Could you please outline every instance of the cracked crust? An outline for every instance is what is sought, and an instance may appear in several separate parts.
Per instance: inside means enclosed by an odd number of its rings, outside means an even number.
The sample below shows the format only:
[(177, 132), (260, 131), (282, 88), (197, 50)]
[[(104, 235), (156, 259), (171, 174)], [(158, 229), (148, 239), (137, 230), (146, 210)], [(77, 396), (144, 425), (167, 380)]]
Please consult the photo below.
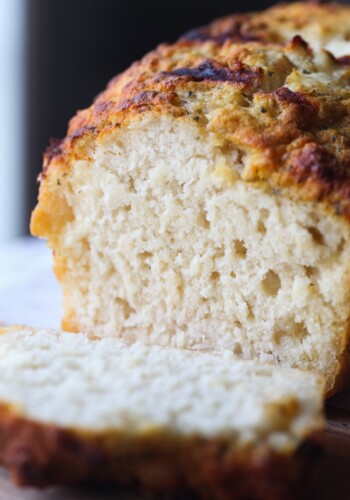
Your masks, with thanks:
[(44, 487), (52, 485), (107, 481), (124, 486), (132, 486), (148, 492), (160, 492), (181, 498), (188, 491), (200, 498), (236, 499), (247, 498), (276, 500), (294, 498), (300, 487), (304, 488), (312, 465), (318, 454), (320, 434), (309, 436), (299, 448), (288, 454), (279, 454), (261, 445), (250, 449), (237, 451), (232, 443), (223, 439), (207, 439), (196, 437), (181, 438), (174, 436), (151, 433), (144, 436), (130, 437), (113, 431), (98, 434), (69, 429), (65, 429), (28, 420), (9, 407), (0, 405), (0, 460), (9, 471), (12, 479), (17, 485)]
[[(137, 120), (143, 113), (170, 114), (177, 118), (196, 122), (202, 133), (213, 135), (225, 151), (236, 150), (241, 151), (244, 167), (240, 177), (247, 182), (264, 183), (287, 196), (303, 201), (321, 202), (334, 213), (350, 218), (350, 68), (346, 54), (342, 54), (337, 58), (328, 51), (312, 49), (323, 47), (332, 49), (336, 39), (345, 44), (350, 35), (350, 8), (335, 4), (323, 5), (294, 3), (275, 7), (265, 12), (230, 16), (187, 34), (173, 45), (162, 45), (113, 80), (90, 108), (80, 112), (71, 120), (66, 138), (60, 142), (54, 140), (45, 155), (40, 202), (44, 205), (45, 193), (45, 179), (50, 176), (51, 166), (56, 165), (61, 169), (69, 169), (70, 161), (89, 158), (89, 150), (101, 137), (115, 128), (126, 127), (131, 120)], [(40, 218), (36, 213), (33, 220), (32, 231), (39, 235)]]

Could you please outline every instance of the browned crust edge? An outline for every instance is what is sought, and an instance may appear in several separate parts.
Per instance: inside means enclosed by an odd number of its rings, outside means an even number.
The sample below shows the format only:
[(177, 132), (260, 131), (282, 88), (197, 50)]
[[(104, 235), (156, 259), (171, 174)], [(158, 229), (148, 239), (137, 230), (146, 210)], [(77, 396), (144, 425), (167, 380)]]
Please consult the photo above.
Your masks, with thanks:
[(17, 485), (43, 487), (51, 485), (106, 481), (122, 485), (137, 486), (152, 492), (165, 492), (178, 495), (180, 491), (191, 491), (200, 498), (233, 499), (285, 499), (292, 498), (298, 487), (309, 474), (310, 468), (319, 449), (320, 433), (310, 436), (294, 454), (277, 454), (261, 445), (253, 449), (237, 452), (231, 442), (221, 439), (205, 439), (194, 436), (184, 439), (173, 436), (149, 435), (137, 438), (113, 434), (85, 433), (30, 421), (18, 415), (7, 406), (0, 405), (0, 461), (9, 471), (12, 479)]

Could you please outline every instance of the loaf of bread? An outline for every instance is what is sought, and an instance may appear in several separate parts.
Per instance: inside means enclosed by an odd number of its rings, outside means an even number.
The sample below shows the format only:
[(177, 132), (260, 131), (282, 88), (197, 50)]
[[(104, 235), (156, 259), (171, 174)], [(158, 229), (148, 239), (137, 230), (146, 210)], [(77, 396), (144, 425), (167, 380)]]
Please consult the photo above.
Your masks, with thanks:
[(64, 329), (149, 342), (167, 346), (206, 350), (230, 351), (245, 358), (320, 371), (325, 376), (328, 394), (340, 388), (348, 379), (350, 296), (350, 57), (350, 8), (343, 6), (294, 3), (273, 8), (268, 12), (228, 17), (184, 36), (174, 45), (162, 45), (114, 79), (89, 109), (79, 112), (70, 123), (66, 139), (53, 142), (45, 157), (38, 205), (33, 213), (31, 233), (47, 239), (54, 254), (55, 270), (64, 293)]
[(191, 489), (205, 499), (287, 499), (305, 470), (312, 447), (316, 444), (324, 424), (322, 412), (324, 387), (321, 377), (311, 373), (234, 359), (231, 352), (226, 356), (155, 346), (147, 347), (138, 342), (129, 346), (117, 339), (94, 339), (85, 335), (13, 327), (0, 330), (0, 458), (18, 484), (42, 486), (57, 484), (70, 484), (85, 481), (110, 481), (124, 485), (140, 485), (146, 488), (172, 493)]

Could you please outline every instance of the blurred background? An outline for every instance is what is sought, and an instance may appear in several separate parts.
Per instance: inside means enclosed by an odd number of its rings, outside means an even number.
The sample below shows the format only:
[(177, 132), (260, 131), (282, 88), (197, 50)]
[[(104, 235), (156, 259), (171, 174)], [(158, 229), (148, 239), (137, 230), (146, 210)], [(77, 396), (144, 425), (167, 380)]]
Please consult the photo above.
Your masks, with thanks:
[(51, 137), (62, 138), (65, 134), (68, 120), (77, 110), (88, 106), (95, 95), (104, 88), (108, 80), (162, 41), (172, 42), (187, 30), (234, 11), (261, 9), (274, 3), (273, 1), (195, 0), (177, 0), (173, 2), (164, 0), (0, 0), (0, 66), (1, 70), (0, 89), (1, 109), (0, 134), (0, 244), (27, 233), (30, 213), (35, 204), (38, 188), (36, 179), (41, 167), (42, 155)]

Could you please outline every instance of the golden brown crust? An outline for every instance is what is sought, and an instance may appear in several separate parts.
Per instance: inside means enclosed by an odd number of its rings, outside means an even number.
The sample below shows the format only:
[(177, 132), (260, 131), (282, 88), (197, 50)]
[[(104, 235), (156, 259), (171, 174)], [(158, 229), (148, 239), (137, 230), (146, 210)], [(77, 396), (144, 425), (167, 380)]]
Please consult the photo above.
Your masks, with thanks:
[(61, 142), (53, 142), (46, 153), (43, 174), (45, 178), (50, 164), (65, 165), (78, 158), (88, 159), (86, 144), (92, 144), (102, 134), (127, 125), (130, 121), (148, 111), (154, 114), (168, 114), (197, 123), (202, 132), (215, 134), (225, 149), (239, 149), (245, 157), (242, 178), (248, 182), (263, 182), (287, 195), (305, 201), (323, 201), (338, 214), (350, 218), (350, 71), (348, 56), (336, 58), (324, 51), (316, 57), (311, 48), (298, 33), (306, 36), (317, 45), (324, 46), (336, 37), (346, 40), (350, 35), (350, 8), (335, 4), (323, 5), (295, 3), (276, 7), (265, 12), (231, 16), (189, 33), (173, 45), (162, 45), (110, 82), (108, 87), (87, 110), (79, 112), (71, 121), (66, 138)]
[(201, 498), (232, 499), (248, 498), (257, 499), (286, 499), (291, 498), (307, 473), (318, 449), (319, 436), (306, 441), (294, 455), (273, 453), (262, 446), (255, 449), (237, 453), (230, 441), (215, 439), (207, 440), (194, 437), (184, 439), (168, 436), (147, 436), (134, 439), (114, 434), (90, 434), (37, 423), (20, 416), (7, 407), (0, 406), (0, 460), (9, 470), (13, 481), (22, 486), (47, 486), (57, 484), (69, 484), (94, 481), (109, 481), (124, 485), (138, 486), (154, 492), (161, 491), (176, 495), (186, 491), (192, 491)]
[(207, 26), (192, 30), (184, 35), (180, 40), (188, 42), (211, 40), (221, 43), (231, 40), (244, 42), (253, 41), (283, 43), (291, 32), (301, 32), (313, 24), (318, 36), (325, 42), (336, 34), (340, 33), (346, 37), (350, 32), (350, 24), (343, 16), (349, 12), (347, 8), (335, 2), (324, 2), (311, 1), (307, 2), (294, 2), (288, 5), (283, 1), (274, 7), (259, 13), (254, 12), (242, 14), (236, 14), (216, 20)]

